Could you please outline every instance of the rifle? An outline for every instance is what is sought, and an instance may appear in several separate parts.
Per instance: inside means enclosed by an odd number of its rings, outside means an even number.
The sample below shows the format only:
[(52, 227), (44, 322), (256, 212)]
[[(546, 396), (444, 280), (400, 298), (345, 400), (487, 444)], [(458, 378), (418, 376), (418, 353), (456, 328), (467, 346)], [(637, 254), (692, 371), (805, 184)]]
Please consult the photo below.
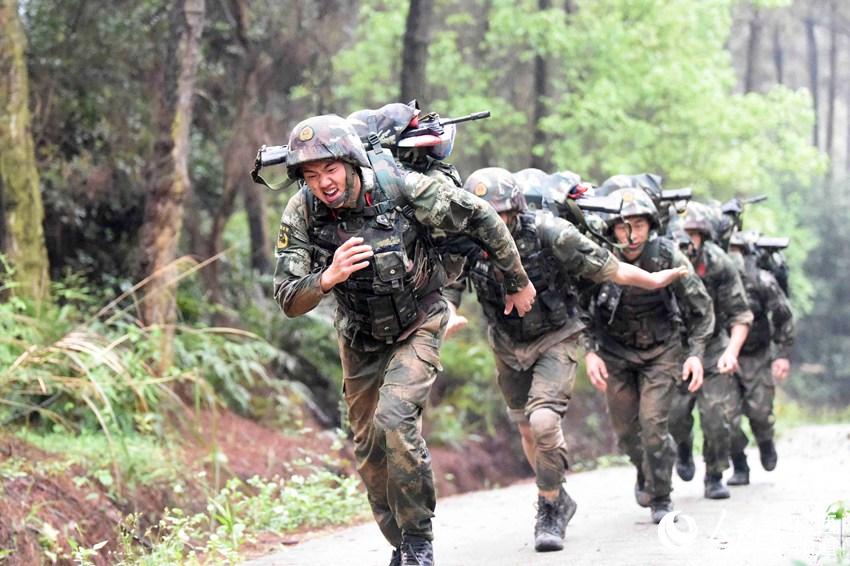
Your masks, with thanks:
[(251, 177), (254, 182), (265, 186), (272, 190), (279, 190), (287, 187), (294, 183), (294, 180), (287, 178), (279, 182), (269, 184), (260, 174), (260, 170), (264, 167), (285, 163), (289, 151), (287, 145), (273, 146), (268, 146), (264, 145), (258, 150), (253, 169), (251, 172)]
[(399, 136), (398, 147), (418, 147), (416, 137), (421, 136), (442, 136), (445, 132), (444, 127), (450, 125), (456, 124), (488, 118), (491, 116), (490, 111), (481, 111), (463, 116), (453, 118), (441, 119), (438, 113), (431, 113), (419, 119), (419, 125), (415, 128), (404, 130)]

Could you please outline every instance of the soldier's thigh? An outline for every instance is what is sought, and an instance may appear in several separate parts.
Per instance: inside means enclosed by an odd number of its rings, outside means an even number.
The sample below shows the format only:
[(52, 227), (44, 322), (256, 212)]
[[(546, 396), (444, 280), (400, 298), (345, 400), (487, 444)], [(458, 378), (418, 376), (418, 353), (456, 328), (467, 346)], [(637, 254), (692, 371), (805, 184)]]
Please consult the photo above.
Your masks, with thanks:
[(576, 377), (578, 343), (575, 339), (567, 339), (553, 346), (541, 354), (534, 366), (532, 372), (532, 380), (528, 398), (527, 413), (545, 407), (563, 415), (571, 398)]

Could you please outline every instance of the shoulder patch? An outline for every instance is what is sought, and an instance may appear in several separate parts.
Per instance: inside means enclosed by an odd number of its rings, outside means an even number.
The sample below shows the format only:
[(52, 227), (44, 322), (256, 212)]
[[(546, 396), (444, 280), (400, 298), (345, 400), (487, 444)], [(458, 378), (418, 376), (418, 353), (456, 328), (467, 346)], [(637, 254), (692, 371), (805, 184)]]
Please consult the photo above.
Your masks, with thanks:
[(288, 247), (289, 243), (289, 226), (281, 225), (279, 231), (279, 233), (276, 247), (278, 251), (284, 250)]

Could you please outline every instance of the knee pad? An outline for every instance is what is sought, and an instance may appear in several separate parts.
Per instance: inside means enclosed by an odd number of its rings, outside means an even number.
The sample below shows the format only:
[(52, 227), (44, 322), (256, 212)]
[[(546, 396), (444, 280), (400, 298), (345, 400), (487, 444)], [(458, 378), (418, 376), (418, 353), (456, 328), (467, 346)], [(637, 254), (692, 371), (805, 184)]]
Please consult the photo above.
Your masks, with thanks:
[(561, 425), (561, 416), (551, 409), (543, 408), (533, 411), (529, 417), (529, 421), (538, 449), (545, 451), (555, 450), (564, 446), (565, 442)]

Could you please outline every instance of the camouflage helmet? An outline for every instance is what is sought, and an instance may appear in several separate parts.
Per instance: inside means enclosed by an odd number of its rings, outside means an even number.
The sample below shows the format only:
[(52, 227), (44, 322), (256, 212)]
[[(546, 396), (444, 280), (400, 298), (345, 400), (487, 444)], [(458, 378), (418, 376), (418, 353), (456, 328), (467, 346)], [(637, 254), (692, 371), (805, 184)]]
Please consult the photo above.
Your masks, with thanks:
[(522, 212), (528, 207), (520, 185), (511, 173), (505, 169), (496, 167), (488, 167), (476, 171), (468, 177), (464, 185), (464, 189), (488, 202), (498, 212)]
[(705, 239), (714, 239), (714, 234), (713, 224), (712, 220), (714, 216), (710, 207), (705, 204), (691, 201), (687, 205), (680, 227), (686, 231), (695, 231), (701, 233)]
[(638, 186), (630, 175), (615, 175), (605, 180), (597, 189), (597, 195), (602, 196), (606, 196), (611, 194), (618, 190), (629, 188), (637, 188)]
[(393, 103), (387, 104), (377, 109), (366, 109), (355, 111), (346, 118), (352, 125), (361, 139), (365, 139), (374, 130), (381, 144), (388, 147), (393, 147), (397, 145), (401, 133), (410, 126), (420, 112), (414, 100), (410, 103)]
[(526, 200), (527, 207), (532, 210), (541, 210), (546, 209), (551, 201), (548, 185), (548, 176), (544, 171), (534, 168), (528, 168), (519, 171), (513, 174), (514, 178), (519, 185)]
[(562, 204), (566, 201), (571, 190), (581, 183), (581, 177), (577, 174), (568, 170), (564, 170), (555, 173), (550, 176), (549, 181), (550, 195), (555, 203)]
[(612, 219), (615, 221), (620, 218), (626, 219), (632, 217), (643, 216), (648, 218), (652, 228), (658, 229), (659, 225), (659, 217), (657, 209), (651, 198), (641, 188), (623, 188), (611, 192), (609, 196), (622, 199), (620, 214)]
[(305, 163), (322, 160), (340, 160), (358, 167), (371, 168), (365, 149), (353, 125), (338, 115), (323, 115), (310, 118), (299, 123), (292, 131), (289, 138), (289, 151), (286, 162), (289, 178), (298, 179), (302, 177), (300, 169)]

